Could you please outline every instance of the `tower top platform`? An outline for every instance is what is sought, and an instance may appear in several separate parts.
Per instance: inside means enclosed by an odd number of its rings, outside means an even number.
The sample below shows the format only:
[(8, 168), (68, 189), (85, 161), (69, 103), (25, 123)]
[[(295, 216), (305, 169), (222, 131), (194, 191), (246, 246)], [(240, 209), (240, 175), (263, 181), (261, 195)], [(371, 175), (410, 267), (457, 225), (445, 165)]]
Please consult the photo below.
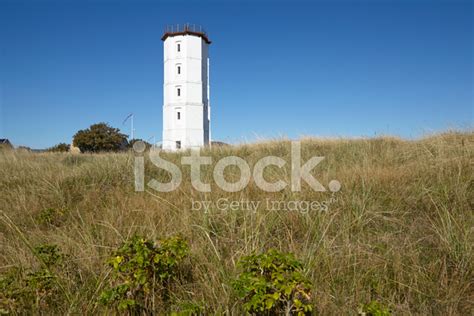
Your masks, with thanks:
[(169, 37), (177, 36), (182, 35), (191, 35), (201, 37), (207, 44), (211, 44), (211, 42), (208, 38), (206, 31), (199, 25), (192, 24), (186, 23), (188, 24), (184, 24), (168, 25), (165, 27), (164, 34), (160, 40), (164, 41)]

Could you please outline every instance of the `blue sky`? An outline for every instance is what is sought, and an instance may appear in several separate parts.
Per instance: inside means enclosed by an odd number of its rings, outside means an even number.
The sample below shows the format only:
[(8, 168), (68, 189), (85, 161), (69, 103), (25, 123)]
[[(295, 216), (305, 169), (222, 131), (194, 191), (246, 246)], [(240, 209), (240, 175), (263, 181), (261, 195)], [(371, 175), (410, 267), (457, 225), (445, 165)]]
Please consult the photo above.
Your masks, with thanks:
[(61, 142), (70, 142), (75, 132), (97, 122), (107, 122), (129, 134), (130, 127), (121, 123), (130, 111), (135, 114), (135, 136), (146, 140), (153, 136), (161, 139), (163, 62), (161, 35), (166, 24), (189, 22), (204, 25), (213, 43), (210, 48), (212, 139), (231, 143), (284, 136), (292, 138), (304, 135), (325, 136), (371, 136), (385, 134), (413, 137), (450, 128), (468, 128), (473, 126), (473, 1), (467, 1), (289, 1), (166, 2), (152, 1), (16, 1), (0, 0), (0, 138), (8, 137), (14, 144), (42, 148)]

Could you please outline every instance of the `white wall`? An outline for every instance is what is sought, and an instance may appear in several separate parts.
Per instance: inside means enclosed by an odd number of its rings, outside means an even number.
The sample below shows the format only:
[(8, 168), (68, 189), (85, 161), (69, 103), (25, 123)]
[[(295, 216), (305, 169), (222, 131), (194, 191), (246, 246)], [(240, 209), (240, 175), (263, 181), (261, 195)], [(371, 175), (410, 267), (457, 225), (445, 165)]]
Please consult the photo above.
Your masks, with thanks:
[[(176, 141), (180, 141), (182, 149), (202, 147), (209, 144), (210, 140), (209, 80), (208, 67), (208, 45), (201, 37), (193, 35), (168, 36), (164, 42), (164, 89), (163, 112), (163, 150), (176, 150)], [(180, 66), (180, 73), (178, 74), (177, 66)], [(178, 111), (180, 112), (180, 120), (177, 116)], [(176, 48), (180, 43), (180, 51)], [(179, 87), (180, 95), (176, 92)]]

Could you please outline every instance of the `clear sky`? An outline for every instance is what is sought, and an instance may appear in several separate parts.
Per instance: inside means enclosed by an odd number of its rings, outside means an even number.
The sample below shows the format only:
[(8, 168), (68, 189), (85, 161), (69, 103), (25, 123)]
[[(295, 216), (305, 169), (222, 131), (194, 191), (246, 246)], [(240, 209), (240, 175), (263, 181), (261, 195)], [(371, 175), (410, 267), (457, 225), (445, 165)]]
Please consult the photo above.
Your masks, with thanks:
[(162, 116), (163, 54), (161, 37), (165, 25), (188, 22), (204, 25), (212, 42), (210, 49), (212, 139), (228, 142), (252, 141), (261, 138), (313, 136), (371, 136), (385, 134), (413, 137), (449, 128), (468, 128), (473, 126), (473, 1), (306, 1), (189, 2), (129, 1), (47, 1), (43, 0), (19, 1), (0, 0), (0, 138), (7, 137), (16, 145), (44, 148), (60, 142), (70, 142), (75, 132), (97, 122), (106, 122), (130, 134), (130, 125), (122, 125), (123, 119), (132, 111), (135, 115), (136, 137), (146, 140), (153, 136), (161, 140)]

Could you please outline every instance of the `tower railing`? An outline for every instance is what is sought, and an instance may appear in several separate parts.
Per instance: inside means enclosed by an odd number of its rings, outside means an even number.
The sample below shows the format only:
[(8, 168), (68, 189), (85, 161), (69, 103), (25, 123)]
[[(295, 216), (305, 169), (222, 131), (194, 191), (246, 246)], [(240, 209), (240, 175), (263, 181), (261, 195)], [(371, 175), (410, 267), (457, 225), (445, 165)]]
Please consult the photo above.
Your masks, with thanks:
[(207, 33), (204, 28), (203, 29), (201, 25), (187, 23), (183, 24), (174, 24), (166, 25), (164, 29), (164, 33), (174, 33), (187, 32), (191, 32), (200, 33), (206, 36), (207, 36)]

